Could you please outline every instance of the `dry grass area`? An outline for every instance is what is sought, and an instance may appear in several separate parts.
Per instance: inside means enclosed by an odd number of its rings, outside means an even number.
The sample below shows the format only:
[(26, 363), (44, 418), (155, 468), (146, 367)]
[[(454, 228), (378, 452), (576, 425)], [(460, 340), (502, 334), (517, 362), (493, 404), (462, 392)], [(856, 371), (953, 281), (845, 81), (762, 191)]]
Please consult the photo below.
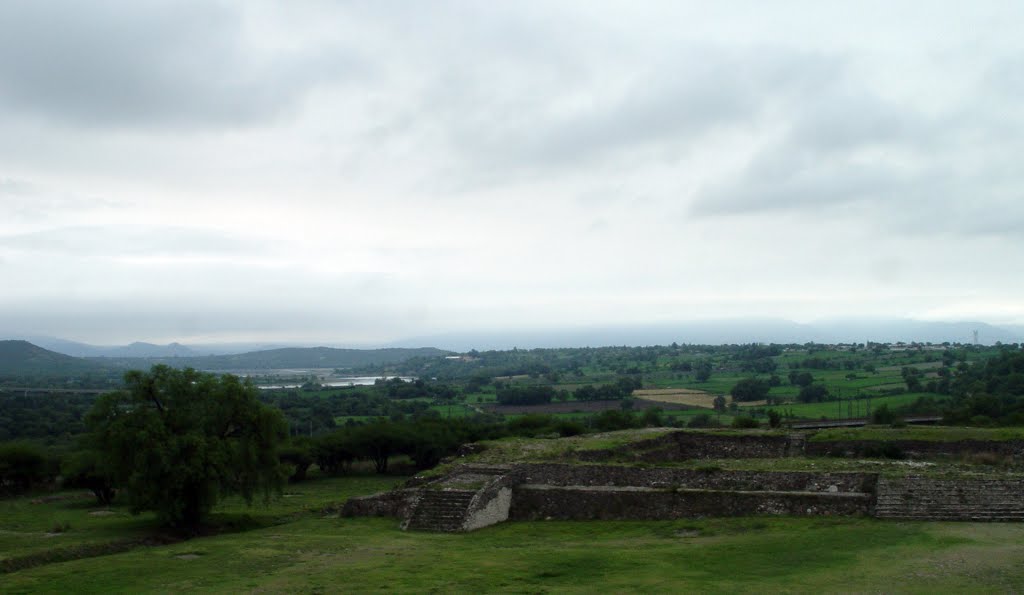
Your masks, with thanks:
[[(680, 388), (668, 388), (666, 389), (646, 389), (633, 391), (633, 397), (654, 401), (713, 409), (715, 395), (699, 390)], [(739, 403), (742, 406), (765, 406), (766, 400)]]
[(689, 389), (646, 389), (642, 390), (633, 390), (634, 397), (655, 401), (668, 403), (681, 404), (705, 408), (713, 408), (713, 402), (716, 396), (703, 391)]

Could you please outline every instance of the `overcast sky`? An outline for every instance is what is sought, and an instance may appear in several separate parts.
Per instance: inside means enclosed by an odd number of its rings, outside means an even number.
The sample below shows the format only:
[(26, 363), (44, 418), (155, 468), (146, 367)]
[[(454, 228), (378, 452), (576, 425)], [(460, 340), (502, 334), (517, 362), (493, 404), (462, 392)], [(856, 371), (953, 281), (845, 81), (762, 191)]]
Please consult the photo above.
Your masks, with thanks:
[(1024, 34), (1024, 4), (1018, 1), (700, 2), (667, 1), (347, 2), (5, 0), (0, 3), (0, 332), (51, 335), (97, 343), (243, 340), (372, 343), (445, 331), (622, 324), (744, 317), (780, 317), (802, 322), (847, 315), (1024, 323)]

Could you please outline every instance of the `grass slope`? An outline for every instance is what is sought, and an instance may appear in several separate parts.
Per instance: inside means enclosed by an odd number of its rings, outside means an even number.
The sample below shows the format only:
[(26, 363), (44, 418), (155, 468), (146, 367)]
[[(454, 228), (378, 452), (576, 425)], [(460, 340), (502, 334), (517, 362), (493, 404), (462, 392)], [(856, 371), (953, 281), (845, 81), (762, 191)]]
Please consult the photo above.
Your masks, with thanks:
[(4, 576), (6, 593), (53, 592), (377, 592), (400, 593), (447, 592), (718, 592), (741, 593), (788, 592), (1005, 592), (1019, 590), (1024, 583), (1024, 524), (893, 523), (868, 519), (751, 518), (645, 522), (558, 522), (508, 523), (465, 535), (400, 532), (394, 519), (304, 519), (282, 526), (42, 567)]
[(0, 342), (0, 376), (21, 377), (33, 376), (50, 377), (63, 377), (103, 371), (109, 367), (102, 364), (79, 358), (72, 357), (44, 349), (26, 341), (18, 340), (5, 340)]

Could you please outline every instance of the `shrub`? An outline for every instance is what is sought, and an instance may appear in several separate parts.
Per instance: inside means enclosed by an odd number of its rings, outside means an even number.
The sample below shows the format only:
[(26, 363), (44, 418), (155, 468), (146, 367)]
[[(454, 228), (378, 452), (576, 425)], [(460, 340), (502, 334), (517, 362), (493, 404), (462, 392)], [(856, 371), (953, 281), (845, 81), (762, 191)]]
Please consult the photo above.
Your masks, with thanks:
[(40, 451), (32, 445), (21, 443), (11, 443), (0, 446), (0, 491), (11, 493), (22, 493), (27, 491), (37, 484), (47, 479), (46, 468), (47, 464), (46, 459)]
[(743, 429), (758, 428), (760, 425), (758, 421), (751, 417), (743, 415), (735, 417), (732, 422), (732, 428)]
[(691, 418), (687, 424), (687, 427), (692, 428), (701, 428), (712, 427), (718, 425), (715, 419), (710, 414), (702, 413)]
[(601, 431), (613, 431), (634, 428), (639, 426), (639, 422), (638, 418), (629, 412), (618, 410), (606, 410), (597, 415), (593, 418), (594, 426)]
[(302, 481), (306, 479), (307, 471), (314, 461), (312, 447), (308, 441), (295, 440), (291, 443), (284, 446), (279, 449), (278, 454), (280, 462), (290, 467), (291, 470), (288, 477), (289, 483), (294, 483)]
[(64, 486), (89, 489), (94, 495), (100, 505), (109, 505), (114, 499), (116, 492), (112, 474), (104, 469), (101, 464), (100, 454), (94, 450), (81, 450), (67, 458), (64, 462), (61, 473), (64, 479)]

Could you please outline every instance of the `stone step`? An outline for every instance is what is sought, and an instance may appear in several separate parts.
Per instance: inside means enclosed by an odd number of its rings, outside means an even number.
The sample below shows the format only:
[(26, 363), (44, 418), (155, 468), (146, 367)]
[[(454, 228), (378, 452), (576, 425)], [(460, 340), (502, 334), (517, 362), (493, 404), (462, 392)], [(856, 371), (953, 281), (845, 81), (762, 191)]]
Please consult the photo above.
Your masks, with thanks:
[(414, 510), (408, 523), (407, 528), (418, 530), (437, 531), (458, 531), (462, 526), (470, 503), (475, 495), (474, 491), (460, 490), (424, 490), (421, 494), (420, 499)]

